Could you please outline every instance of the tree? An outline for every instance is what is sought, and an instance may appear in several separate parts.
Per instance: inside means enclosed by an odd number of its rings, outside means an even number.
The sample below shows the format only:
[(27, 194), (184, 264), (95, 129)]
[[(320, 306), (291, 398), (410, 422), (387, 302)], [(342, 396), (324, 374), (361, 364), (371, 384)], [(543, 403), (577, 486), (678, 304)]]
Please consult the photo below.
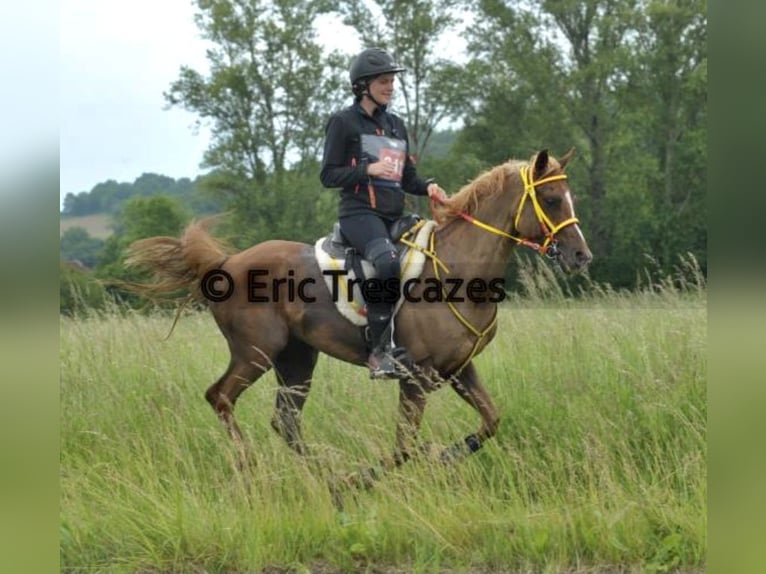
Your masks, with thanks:
[(522, 157), (536, 147), (566, 148), (571, 144), (578, 148), (579, 158), (569, 170), (571, 184), (579, 199), (577, 209), (595, 256), (590, 275), (620, 285), (630, 285), (646, 262), (645, 252), (658, 258), (666, 272), (676, 257), (692, 249), (699, 259), (704, 248), (704, 215), (706, 62), (704, 1), (700, 0), (582, 0), (544, 0), (520, 3), (483, 0), (478, 3), (481, 15), (469, 45), (471, 53), (486, 66), (485, 81), (487, 95), (459, 138), (456, 148), (498, 161), (505, 151), (513, 149)]
[(287, 170), (290, 158), (297, 162), (316, 156), (328, 108), (337, 102), (338, 90), (337, 76), (331, 72), (333, 59), (323, 57), (312, 22), (328, 9), (325, 1), (276, 0), (269, 2), (246, 0), (196, 0), (197, 12), (195, 20), (204, 37), (213, 44), (206, 53), (211, 70), (207, 76), (188, 67), (182, 67), (179, 77), (164, 96), (171, 106), (182, 106), (211, 124), (212, 144), (205, 154), (205, 164), (253, 182), (263, 183), (269, 174), (281, 175)]
[(161, 195), (149, 197), (134, 197), (127, 201), (115, 216), (114, 235), (121, 243), (128, 244), (136, 240), (156, 235), (175, 236), (180, 232), (184, 224), (189, 219), (189, 215), (176, 199)]
[[(324, 134), (325, 123), (332, 110), (340, 105), (342, 94), (339, 81), (340, 57), (334, 53), (324, 55), (313, 26), (316, 17), (330, 10), (330, 3), (324, 0), (277, 0), (269, 2), (246, 0), (197, 0), (196, 22), (202, 33), (212, 44), (207, 53), (210, 69), (208, 75), (185, 67), (165, 95), (168, 104), (182, 106), (211, 124), (212, 142), (205, 155), (205, 164), (213, 170), (200, 184), (232, 213), (228, 230), (237, 237), (233, 242), (239, 247), (275, 236), (293, 238), (317, 227), (316, 210), (327, 199), (319, 197), (320, 189), (316, 160)], [(312, 225), (289, 233), (293, 221), (309, 221)]]
[(137, 196), (145, 196), (166, 195), (176, 197), (183, 201), (194, 213), (200, 215), (217, 213), (223, 210), (221, 205), (210, 194), (204, 193), (199, 183), (202, 176), (197, 177), (194, 181), (188, 178), (181, 178), (177, 180), (167, 176), (151, 173), (143, 173), (132, 183), (121, 183), (111, 180), (97, 184), (90, 191), (77, 194), (68, 193), (65, 197), (61, 215), (68, 216), (88, 215), (94, 213), (110, 213), (118, 210), (127, 199)]
[(705, 197), (707, 173), (707, 137), (706, 124), (707, 80), (706, 3), (702, 0), (649, 0), (646, 4), (644, 25), (648, 31), (642, 39), (646, 57), (637, 72), (643, 90), (639, 91), (650, 121), (646, 125), (648, 136), (655, 144), (653, 152), (657, 168), (651, 180), (655, 230), (652, 246), (662, 270), (668, 272), (676, 262), (675, 258), (685, 250), (693, 253), (705, 269), (706, 231)]
[(626, 82), (625, 70), (631, 57), (632, 39), (636, 30), (638, 17), (635, 0), (590, 0), (586, 2), (571, 0), (547, 0), (541, 3), (544, 11), (543, 21), (553, 21), (569, 44), (570, 75), (573, 89), (569, 100), (575, 122), (587, 139), (589, 157), (587, 189), (591, 216), (591, 242), (595, 255), (605, 256), (608, 249), (609, 234), (605, 207), (607, 190), (607, 165), (609, 161), (609, 141), (618, 129), (620, 109), (614, 105), (610, 96)]
[(176, 180), (170, 177), (153, 173), (143, 173), (132, 183), (132, 194), (143, 196), (148, 196), (160, 194), (172, 194), (175, 190), (176, 184)]
[(90, 192), (81, 192), (76, 195), (70, 192), (65, 196), (62, 214), (67, 215), (86, 215), (98, 213), (113, 213), (122, 201), (132, 193), (131, 184), (125, 183), (119, 183), (111, 179), (93, 186)]
[(480, 70), (482, 97), (477, 99), (478, 104), (465, 119), (465, 128), (458, 143), (463, 153), (471, 152), (485, 159), (488, 164), (495, 165), (511, 157), (525, 158), (543, 147), (549, 148), (552, 153), (563, 153), (573, 145), (582, 151), (584, 142), (575, 125), (570, 98), (573, 88), (569, 82), (560, 40), (543, 25), (540, 14), (530, 9), (515, 8), (507, 2), (484, 1), (479, 3), (480, 14), (470, 35), (468, 49)]
[[(586, 210), (590, 219), (589, 241), (597, 258), (605, 256), (608, 249), (608, 225), (604, 209), (607, 186), (607, 168), (610, 141), (618, 129), (620, 112), (611, 96), (626, 80), (625, 69), (630, 57), (632, 35), (636, 28), (637, 16), (634, 0), (545, 0), (513, 7), (506, 3), (494, 1), (480, 1), (487, 29), (500, 44), (486, 41), (484, 29), (477, 31), (471, 49), (494, 64), (509, 68), (499, 82), (511, 87), (509, 97), (515, 92), (515, 114), (526, 122), (539, 122), (544, 115), (561, 123), (565, 132), (573, 133), (572, 126), (576, 131), (576, 140), (587, 169), (584, 188), (588, 190)], [(537, 126), (536, 136), (552, 137), (552, 124)], [(530, 135), (530, 128), (520, 133)]]
[(98, 255), (104, 244), (103, 240), (90, 236), (86, 229), (77, 226), (68, 229), (61, 235), (60, 242), (60, 258), (64, 261), (79, 261), (85, 266), (91, 268), (95, 266)]

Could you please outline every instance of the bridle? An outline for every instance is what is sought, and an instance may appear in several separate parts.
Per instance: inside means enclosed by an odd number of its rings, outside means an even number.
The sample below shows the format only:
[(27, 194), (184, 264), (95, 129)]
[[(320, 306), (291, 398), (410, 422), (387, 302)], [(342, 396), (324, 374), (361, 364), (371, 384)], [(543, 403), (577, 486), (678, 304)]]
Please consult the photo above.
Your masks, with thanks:
[[(545, 239), (541, 245), (527, 238), (515, 236), (503, 230), (480, 221), (471, 215), (461, 211), (457, 215), (463, 219), (491, 233), (505, 237), (532, 249), (550, 258), (557, 258), (560, 253), (557, 246), (556, 234), (566, 227), (580, 223), (578, 218), (572, 217), (557, 224), (553, 223), (541, 207), (537, 197), (536, 187), (550, 182), (568, 179), (566, 174), (561, 174), (549, 176), (536, 181), (532, 178), (532, 169), (528, 166), (524, 166), (519, 170), (524, 190), (519, 206), (514, 217), (514, 229), (518, 229), (521, 213), (528, 198), (532, 205)], [(443, 200), (434, 197), (433, 200), (444, 204)]]

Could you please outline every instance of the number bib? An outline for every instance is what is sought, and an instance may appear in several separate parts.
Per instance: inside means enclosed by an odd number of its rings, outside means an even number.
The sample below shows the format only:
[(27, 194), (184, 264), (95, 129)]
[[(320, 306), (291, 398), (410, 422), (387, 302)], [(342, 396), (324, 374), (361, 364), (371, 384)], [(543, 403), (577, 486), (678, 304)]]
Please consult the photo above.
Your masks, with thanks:
[(374, 163), (378, 161), (384, 161), (392, 163), (395, 169), (394, 175), (386, 178), (378, 177), (371, 177), (372, 185), (384, 187), (393, 188), (401, 190), (401, 182), (403, 174), (406, 157), (406, 143), (402, 140), (385, 136), (366, 134), (361, 135), (362, 156), (367, 158), (370, 163)]

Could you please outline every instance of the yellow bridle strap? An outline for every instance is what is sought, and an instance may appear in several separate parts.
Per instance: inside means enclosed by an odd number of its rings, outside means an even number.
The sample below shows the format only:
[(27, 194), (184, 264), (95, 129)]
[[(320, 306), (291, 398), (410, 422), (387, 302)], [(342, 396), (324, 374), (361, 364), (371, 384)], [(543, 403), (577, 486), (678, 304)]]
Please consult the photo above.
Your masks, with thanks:
[(524, 192), (514, 220), (514, 226), (517, 230), (523, 208), (527, 197), (529, 197), (536, 215), (542, 226), (546, 239), (541, 250), (545, 250), (556, 234), (565, 227), (570, 225), (579, 223), (579, 219), (575, 217), (570, 218), (561, 222), (557, 225), (552, 222), (542, 209), (537, 199), (536, 192), (536, 186), (556, 181), (567, 179), (567, 175), (563, 174), (551, 176), (535, 181), (532, 180), (530, 167), (525, 166), (520, 169), (520, 174), (524, 188)]
[(545, 254), (549, 244), (553, 241), (555, 234), (565, 227), (570, 225), (579, 223), (579, 218), (573, 217), (565, 220), (555, 225), (545, 213), (537, 200), (535, 187), (549, 182), (567, 179), (565, 174), (550, 176), (534, 182), (529, 176), (529, 166), (521, 167), (520, 173), (524, 189), (523, 195), (514, 219), (514, 225), (516, 229), (526, 200), (529, 196), (536, 215), (546, 237), (543, 246), (524, 238), (517, 237), (505, 231), (478, 220), (466, 213), (459, 213), (459, 217), (486, 231), (507, 238)]
[(512, 240), (520, 244), (525, 245), (535, 250), (541, 250), (541, 245), (523, 238), (516, 237), (505, 231), (485, 223), (476, 219), (472, 216), (464, 213), (459, 213), (460, 217), (474, 225), (486, 231)]

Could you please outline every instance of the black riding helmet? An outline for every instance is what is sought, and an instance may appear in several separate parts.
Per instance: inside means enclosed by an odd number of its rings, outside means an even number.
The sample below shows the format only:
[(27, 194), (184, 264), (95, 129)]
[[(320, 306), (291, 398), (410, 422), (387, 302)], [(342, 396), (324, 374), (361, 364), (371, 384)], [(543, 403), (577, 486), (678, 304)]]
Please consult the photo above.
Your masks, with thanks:
[(379, 48), (369, 48), (364, 50), (356, 56), (351, 66), (349, 75), (353, 91), (356, 96), (360, 96), (367, 87), (368, 81), (377, 76), (388, 73), (396, 73), (406, 71), (406, 69), (398, 65), (387, 52)]

